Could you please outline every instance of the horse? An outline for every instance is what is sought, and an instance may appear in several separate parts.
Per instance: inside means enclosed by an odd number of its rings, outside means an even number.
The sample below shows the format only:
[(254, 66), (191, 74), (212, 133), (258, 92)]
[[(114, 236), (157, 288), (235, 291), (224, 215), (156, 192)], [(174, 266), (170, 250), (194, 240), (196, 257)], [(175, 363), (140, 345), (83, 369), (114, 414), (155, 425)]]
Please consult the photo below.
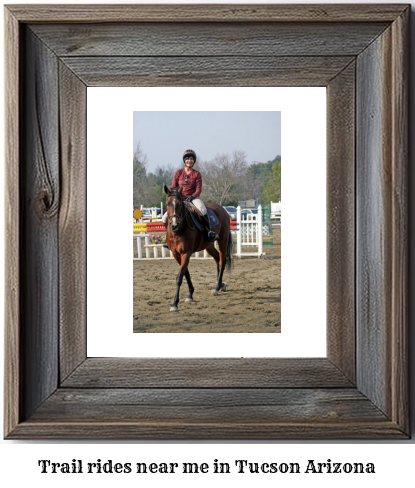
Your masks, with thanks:
[(193, 302), (194, 289), (188, 268), (191, 255), (196, 252), (206, 250), (214, 259), (217, 265), (217, 280), (216, 287), (212, 292), (216, 297), (220, 291), (225, 291), (226, 286), (222, 281), (225, 266), (229, 271), (232, 267), (233, 243), (230, 227), (230, 217), (223, 207), (214, 203), (207, 203), (205, 208), (212, 211), (218, 222), (211, 226), (219, 237), (217, 241), (219, 250), (215, 248), (214, 243), (208, 240), (206, 231), (199, 228), (192, 218), (191, 212), (198, 212), (194, 205), (185, 201), (182, 196), (182, 187), (169, 189), (165, 184), (164, 189), (167, 196), (166, 201), (167, 215), (166, 242), (180, 268), (176, 278), (176, 295), (169, 311), (178, 311), (180, 288), (185, 276), (190, 291), (185, 302)]

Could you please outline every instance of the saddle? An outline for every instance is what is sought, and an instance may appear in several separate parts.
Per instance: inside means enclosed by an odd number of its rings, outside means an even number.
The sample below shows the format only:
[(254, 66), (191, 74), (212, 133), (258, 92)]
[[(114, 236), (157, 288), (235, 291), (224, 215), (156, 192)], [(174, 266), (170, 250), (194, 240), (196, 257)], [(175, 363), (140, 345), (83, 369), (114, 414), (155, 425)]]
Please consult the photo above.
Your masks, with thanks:
[[(191, 217), (193, 223), (200, 231), (204, 231), (203, 219), (204, 217), (198, 209), (191, 203), (186, 201), (184, 202), (189, 212), (188, 213)], [(218, 225), (219, 221), (215, 213), (211, 209), (207, 208), (207, 215), (209, 219), (211, 229)]]

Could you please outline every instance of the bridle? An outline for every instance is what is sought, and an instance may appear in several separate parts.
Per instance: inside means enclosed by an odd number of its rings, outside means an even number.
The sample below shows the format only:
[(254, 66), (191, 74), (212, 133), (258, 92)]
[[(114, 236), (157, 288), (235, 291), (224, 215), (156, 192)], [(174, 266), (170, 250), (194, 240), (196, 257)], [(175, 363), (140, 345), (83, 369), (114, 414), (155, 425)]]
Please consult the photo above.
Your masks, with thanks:
[(174, 208), (174, 212), (172, 215), (168, 215), (168, 220), (170, 225), (173, 232), (177, 231), (180, 225), (185, 218), (186, 217), (187, 209), (183, 202), (183, 200), (179, 194), (173, 193), (175, 194), (170, 195), (169, 198), (173, 197), (177, 197), (184, 208), (185, 209), (184, 216), (179, 216), (176, 212), (176, 203), (174, 202), (173, 204)]

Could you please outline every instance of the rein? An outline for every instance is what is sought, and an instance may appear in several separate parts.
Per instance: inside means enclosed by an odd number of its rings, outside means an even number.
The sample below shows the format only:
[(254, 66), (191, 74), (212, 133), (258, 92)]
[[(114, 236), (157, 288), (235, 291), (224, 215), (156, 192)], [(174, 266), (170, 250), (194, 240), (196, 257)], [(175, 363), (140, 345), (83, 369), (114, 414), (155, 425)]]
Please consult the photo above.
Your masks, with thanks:
[[(191, 230), (195, 229), (191, 218), (189, 218), (190, 216), (190, 211), (185, 201), (181, 198), (180, 199), (181, 203), (184, 207), (184, 216), (180, 216), (175, 213), (171, 215), (168, 216), (168, 220), (172, 229), (173, 232), (176, 232), (183, 221), (187, 221), (187, 225)], [(172, 225), (172, 221), (175, 217), (177, 221), (176, 228), (177, 226), (176, 231), (173, 230)]]

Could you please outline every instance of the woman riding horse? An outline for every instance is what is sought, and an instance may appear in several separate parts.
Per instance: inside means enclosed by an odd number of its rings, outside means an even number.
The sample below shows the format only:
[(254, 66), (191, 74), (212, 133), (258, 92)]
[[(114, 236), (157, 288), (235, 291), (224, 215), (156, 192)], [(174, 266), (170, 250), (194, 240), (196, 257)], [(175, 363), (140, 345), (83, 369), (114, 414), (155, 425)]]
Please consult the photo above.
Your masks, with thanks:
[[(203, 217), (203, 223), (207, 232), (207, 236), (210, 242), (214, 242), (218, 239), (218, 235), (210, 229), (210, 223), (206, 207), (200, 197), (202, 189), (202, 178), (201, 173), (194, 169), (194, 165), (196, 162), (196, 152), (188, 148), (183, 154), (184, 168), (176, 171), (173, 177), (171, 188), (175, 188), (182, 187), (182, 198), (188, 202), (190, 202), (199, 210)], [(165, 227), (167, 231), (167, 219), (168, 215), (166, 211), (162, 219)]]
[[(190, 258), (193, 253), (205, 250), (214, 258), (217, 266), (217, 282), (212, 294), (217, 295), (221, 291), (225, 291), (226, 287), (222, 280), (225, 268), (231, 269), (232, 264), (233, 246), (229, 215), (223, 207), (214, 203), (204, 204), (200, 198), (202, 186), (202, 179), (200, 173), (193, 168), (197, 156), (193, 150), (186, 150), (183, 155), (185, 168), (176, 172), (173, 178), (171, 189), (164, 185), (164, 190), (167, 195), (166, 200), (167, 211), (163, 217), (163, 221), (166, 228), (166, 237), (167, 245), (176, 261), (181, 266), (176, 278), (176, 293), (170, 311), (178, 311), (179, 296), (183, 278), (187, 281), (189, 292), (186, 302), (193, 302), (194, 289), (188, 268)], [(198, 209), (203, 221), (203, 226), (192, 219), (193, 210)], [(208, 209), (211, 215), (215, 232), (211, 229), (209, 220)]]

